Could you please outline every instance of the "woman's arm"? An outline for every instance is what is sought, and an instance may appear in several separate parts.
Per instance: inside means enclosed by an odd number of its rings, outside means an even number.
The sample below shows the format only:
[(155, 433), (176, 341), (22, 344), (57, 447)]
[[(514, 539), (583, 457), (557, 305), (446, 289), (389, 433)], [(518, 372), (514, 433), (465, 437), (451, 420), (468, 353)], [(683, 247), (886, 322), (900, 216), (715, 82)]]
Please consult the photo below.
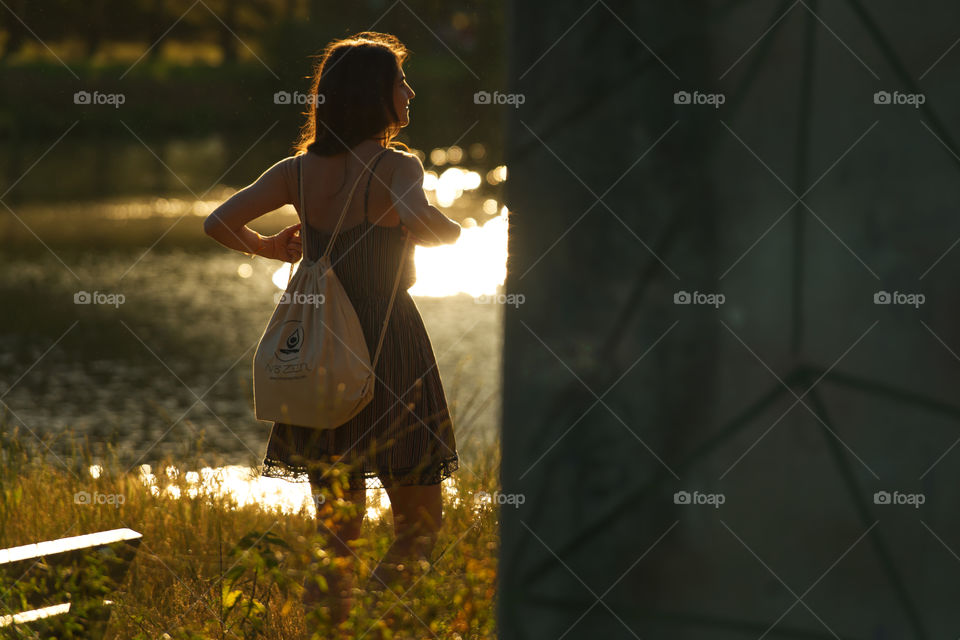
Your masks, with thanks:
[(423, 189), (424, 169), (418, 157), (404, 154), (400, 158), (399, 163), (392, 176), (390, 188), (393, 205), (399, 216), (402, 224), (413, 234), (420, 245), (431, 245), (450, 244), (456, 242), (461, 232), (460, 225), (447, 217), (437, 208), (429, 204)]
[(300, 224), (293, 225), (272, 236), (262, 236), (247, 227), (247, 223), (290, 202), (287, 186), (283, 174), (284, 168), (283, 163), (290, 160), (281, 160), (268, 169), (253, 183), (235, 193), (208, 215), (203, 224), (205, 233), (226, 247), (249, 254), (254, 254), (269, 258), (294, 262), (300, 257), (300, 239), (296, 235)]

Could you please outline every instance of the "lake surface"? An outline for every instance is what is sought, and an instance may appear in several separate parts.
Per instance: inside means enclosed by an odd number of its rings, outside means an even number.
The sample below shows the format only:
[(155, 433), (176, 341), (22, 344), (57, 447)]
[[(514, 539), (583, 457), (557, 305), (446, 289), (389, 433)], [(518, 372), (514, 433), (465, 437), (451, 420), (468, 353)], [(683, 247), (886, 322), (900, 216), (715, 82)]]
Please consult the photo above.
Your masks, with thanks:
[[(277, 293), (286, 285), (287, 271), (284, 263), (245, 256), (222, 247), (202, 233), (201, 221), (231, 190), (217, 187), (206, 200), (186, 194), (157, 197), (110, 196), (65, 202), (18, 202), (0, 216), (0, 410), (8, 410), (8, 422), (27, 434), (59, 434), (68, 428), (89, 438), (92, 450), (102, 454), (109, 442), (126, 465), (157, 463), (167, 454), (181, 455), (202, 431), (209, 461), (216, 465), (259, 465), (270, 426), (253, 418), (251, 361), (258, 340), (274, 308)], [(468, 463), (472, 452), (496, 438), (500, 407), (500, 358), (503, 306), (495, 295), (502, 290), (506, 259), (506, 213), (490, 195), (488, 168), (439, 168), (428, 176), (428, 197), (466, 227), (457, 245), (416, 249), (418, 283), (410, 290), (429, 332), (453, 415), (460, 454)], [(289, 206), (250, 225), (265, 235), (296, 221), (296, 214)], [(93, 302), (83, 305), (84, 291)]]

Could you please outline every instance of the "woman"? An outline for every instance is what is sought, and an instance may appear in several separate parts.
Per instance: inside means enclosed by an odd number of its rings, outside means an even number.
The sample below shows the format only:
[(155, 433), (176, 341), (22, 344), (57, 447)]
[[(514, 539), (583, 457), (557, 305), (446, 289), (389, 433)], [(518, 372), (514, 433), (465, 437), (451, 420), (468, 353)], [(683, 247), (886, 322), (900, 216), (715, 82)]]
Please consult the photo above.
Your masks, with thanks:
[[(397, 294), (377, 366), (374, 400), (355, 417), (335, 429), (322, 431), (274, 422), (263, 461), (262, 475), (311, 482), (313, 493), (327, 495), (334, 475), (349, 479), (344, 497), (358, 508), (327, 532), (322, 501), (318, 510), (318, 531), (330, 535), (331, 550), (349, 570), (331, 577), (329, 607), (335, 621), (344, 621), (349, 611), (354, 577), (349, 542), (360, 536), (367, 488), (384, 487), (389, 495), (396, 539), (367, 582), (368, 588), (381, 589), (409, 572), (402, 569), (430, 556), (441, 521), (441, 482), (458, 468), (455, 438), (432, 347), (415, 304), (406, 289), (414, 283), (413, 244), (433, 245), (456, 242), (461, 227), (427, 202), (423, 189), (424, 169), (418, 158), (392, 139), (409, 121), (409, 101), (415, 96), (401, 67), (409, 52), (394, 36), (368, 32), (330, 43), (314, 69), (308, 115), (296, 155), (281, 160), (217, 208), (204, 223), (205, 232), (228, 248), (289, 262), (322, 255), (345, 204), (348, 210), (332, 248), (331, 261), (359, 317), (371, 355), (375, 349), (403, 250), (407, 247), (403, 283)], [(246, 223), (291, 202), (298, 208), (301, 222), (265, 238), (246, 227)], [(323, 598), (314, 581), (308, 578), (304, 601), (311, 603)], [(298, 203), (298, 175), (302, 168), (304, 203)], [(347, 205), (349, 188), (363, 175), (354, 197)]]

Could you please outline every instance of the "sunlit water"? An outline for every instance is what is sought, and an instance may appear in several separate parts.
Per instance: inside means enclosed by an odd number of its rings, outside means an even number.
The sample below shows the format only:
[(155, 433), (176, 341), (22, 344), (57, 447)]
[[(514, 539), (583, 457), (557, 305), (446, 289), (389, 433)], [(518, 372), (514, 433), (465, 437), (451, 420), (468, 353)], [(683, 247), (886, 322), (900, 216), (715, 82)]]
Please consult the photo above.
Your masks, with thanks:
[[(295, 514), (302, 511), (310, 517), (315, 517), (317, 504), (307, 483), (290, 483), (283, 480), (258, 476), (250, 467), (239, 465), (229, 465), (221, 467), (207, 467), (197, 471), (186, 471), (184, 479), (189, 496), (229, 496), (240, 506), (255, 504), (287, 514)], [(150, 465), (141, 465), (138, 478), (155, 495), (165, 494), (175, 498), (181, 497), (181, 488), (166, 480), (175, 481), (180, 472), (176, 467), (163, 468), (160, 479), (152, 471)], [(384, 489), (367, 490), (366, 517), (375, 521), (384, 517), (389, 509), (389, 499)], [(443, 493), (455, 505), (459, 503), (460, 497), (450, 478), (442, 483)], [(101, 470), (97, 465), (89, 469), (92, 477), (98, 477)], [(480, 496), (473, 500), (478, 504), (485, 500), (487, 496)]]
[[(318, 498), (312, 495), (309, 485), (305, 483), (292, 484), (279, 479), (260, 477), (249, 467), (238, 465), (230, 465), (221, 467), (208, 467), (184, 473), (183, 481), (189, 497), (230, 497), (239, 508), (252, 503), (285, 514), (296, 514), (302, 512), (311, 518), (316, 515)], [(154, 473), (150, 465), (144, 464), (138, 468), (138, 478), (156, 497), (164, 494), (173, 498), (181, 498), (183, 489), (176, 484), (182, 471), (171, 465), (160, 470), (160, 476)], [(390, 507), (389, 498), (384, 489), (368, 490), (366, 497), (366, 518), (375, 521), (384, 518)], [(442, 492), (453, 507), (459, 506), (461, 500), (466, 499), (478, 508), (485, 504), (491, 504), (491, 496), (485, 492), (472, 496), (461, 496), (450, 477), (442, 482)], [(92, 465), (87, 469), (91, 478), (99, 478), (103, 470), (101, 465)]]

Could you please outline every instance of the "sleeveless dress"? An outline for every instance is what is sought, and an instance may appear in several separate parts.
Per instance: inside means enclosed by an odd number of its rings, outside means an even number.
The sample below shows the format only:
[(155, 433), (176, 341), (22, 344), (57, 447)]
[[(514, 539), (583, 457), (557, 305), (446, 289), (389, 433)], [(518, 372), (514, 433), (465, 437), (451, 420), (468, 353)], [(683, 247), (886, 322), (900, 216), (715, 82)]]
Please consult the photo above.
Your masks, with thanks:
[[(350, 488), (387, 488), (400, 485), (438, 484), (458, 469), (459, 461), (453, 427), (432, 346), (417, 307), (407, 290), (415, 282), (414, 245), (411, 241), (375, 373), (374, 399), (352, 419), (334, 429), (319, 430), (274, 421), (261, 468), (261, 476), (321, 484), (333, 463), (346, 472)], [(373, 163), (365, 190), (363, 223), (341, 230), (332, 247), (331, 263), (357, 313), (371, 357), (373, 357), (405, 244), (403, 227), (375, 225), (368, 221), (367, 205), (372, 174), (386, 150)], [(321, 256), (332, 236), (310, 226), (304, 211), (300, 211), (303, 255), (312, 259)]]

